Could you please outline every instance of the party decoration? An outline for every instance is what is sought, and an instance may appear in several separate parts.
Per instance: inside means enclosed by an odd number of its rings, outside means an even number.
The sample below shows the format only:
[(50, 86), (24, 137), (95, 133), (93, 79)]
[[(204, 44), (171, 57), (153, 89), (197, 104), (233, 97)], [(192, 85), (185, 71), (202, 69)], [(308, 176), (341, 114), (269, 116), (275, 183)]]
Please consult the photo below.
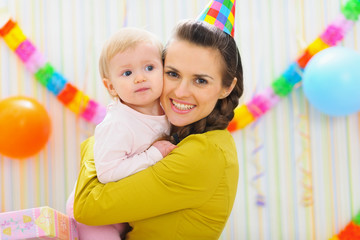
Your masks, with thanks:
[(203, 21), (208, 23), (212, 25), (214, 25), (226, 33), (234, 37), (234, 32), (235, 12), (236, 0), (214, 0), (209, 2), (209, 3), (202, 13), (201, 13), (199, 18), (198, 19), (199, 21)]
[(48, 141), (51, 131), (51, 124), (50, 119), (44, 107), (34, 99), (26, 97), (11, 97), (1, 101), (0, 102), (0, 154), (13, 158), (17, 158), (21, 159), (32, 156), (40, 151)]
[(26, 209), (17, 211), (6, 212), (0, 213), (0, 239), (7, 240), (15, 239), (19, 240), (24, 239), (47, 239), (70, 240), (78, 240), (79, 238), (76, 226), (75, 220), (58, 211), (46, 206), (43, 207)]
[(11, 50), (13, 50), (23, 63), (28, 70), (34, 75), (35, 79), (57, 97), (59, 101), (65, 105), (70, 110), (87, 121), (96, 124), (102, 121), (106, 112), (106, 108), (98, 103), (67, 81), (45, 58), (42, 54), (23, 33), (18, 24), (9, 17), (7, 17), (4, 22), (0, 20), (0, 34)]
[(354, 113), (360, 110), (360, 99), (359, 95), (360, 91), (360, 71), (359, 67), (360, 59), (360, 54), (353, 50), (343, 47), (332, 47), (322, 51), (314, 56), (309, 62), (304, 70), (303, 81), (303, 87), (305, 95), (311, 104), (317, 109), (322, 112), (332, 116), (342, 116)]
[[(360, 0), (350, 0), (341, 8), (341, 14), (332, 22), (328, 25), (324, 32), (311, 43), (296, 60), (292, 62), (282, 74), (274, 80), (271, 86), (273, 94), (269, 94), (268, 90), (258, 93), (249, 102), (237, 107), (235, 110), (235, 114), (233, 119), (228, 126), (228, 130), (232, 132), (243, 128), (252, 122), (258, 119), (277, 103), (279, 98), (285, 97), (289, 95), (297, 84), (302, 81), (304, 70), (308, 63), (314, 55), (330, 47), (334, 46), (340, 42), (350, 30), (358, 19), (360, 12)], [(351, 74), (356, 75), (352, 70)], [(340, 65), (344, 67), (344, 63)], [(261, 98), (261, 102), (257, 100)], [(350, 108), (355, 109), (355, 106)], [(343, 98), (342, 101), (346, 101)]]
[(333, 236), (330, 240), (359, 240), (360, 238), (360, 212), (357, 212), (359, 213), (355, 216), (353, 218), (346, 226), (343, 230), (341, 230), (339, 234)]
[[(348, 31), (352, 28), (360, 13), (359, 9), (360, 5), (360, 0), (350, 0), (342, 7), (342, 13), (326, 28), (324, 32), (311, 43), (295, 61), (293, 61), (283, 73), (272, 82), (271, 87), (257, 93), (249, 102), (237, 107), (234, 111), (234, 118), (229, 124), (227, 129), (231, 132), (241, 129), (258, 119), (279, 102), (280, 99), (289, 95), (302, 79), (304, 70), (308, 63), (314, 55), (340, 42), (345, 36)], [(309, 206), (313, 204), (312, 189), (312, 183), (311, 172), (305, 169), (302, 169), (304, 176), (303, 181), (305, 192), (303, 198), (303, 202), (305, 206)], [(265, 202), (265, 197), (257, 185), (257, 199), (256, 204), (259, 206), (263, 206)], [(253, 180), (256, 184), (261, 176), (262, 171), (258, 171), (261, 166), (257, 165), (257, 173)]]
[(256, 205), (259, 207), (265, 207), (266, 203), (266, 197), (264, 192), (262, 189), (262, 181), (266, 174), (266, 170), (264, 166), (262, 165), (260, 156), (259, 156), (262, 149), (263, 149), (264, 145), (259, 137), (257, 133), (259, 132), (257, 128), (258, 128), (257, 124), (254, 124), (251, 129), (252, 129), (251, 139), (252, 139), (255, 146), (255, 147), (252, 151), (251, 156), (252, 160), (251, 161), (256, 171), (255, 175), (253, 176), (251, 180), (251, 184), (254, 189), (256, 192)]
[(308, 207), (313, 205), (314, 201), (313, 200), (313, 179), (311, 157), (309, 157), (311, 154), (311, 144), (309, 131), (308, 120), (308, 116), (304, 115), (299, 115), (298, 122), (295, 127), (301, 138), (301, 147), (302, 151), (300, 155), (296, 158), (296, 163), (302, 175), (301, 183), (303, 192), (301, 199), (301, 203), (304, 207)]

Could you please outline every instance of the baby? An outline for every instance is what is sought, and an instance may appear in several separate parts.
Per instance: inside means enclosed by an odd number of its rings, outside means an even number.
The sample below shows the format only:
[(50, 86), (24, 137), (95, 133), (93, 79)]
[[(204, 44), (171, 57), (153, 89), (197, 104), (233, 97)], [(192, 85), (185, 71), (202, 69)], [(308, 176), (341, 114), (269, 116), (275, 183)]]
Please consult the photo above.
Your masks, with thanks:
[[(114, 101), (108, 105), (107, 113), (103, 121), (96, 127), (94, 137), (94, 159), (98, 180), (103, 183), (114, 182), (145, 169), (159, 161), (177, 146), (165, 140), (155, 141), (163, 136), (169, 134), (170, 125), (160, 104), (159, 98), (162, 92), (163, 84), (162, 44), (154, 35), (144, 30), (132, 28), (124, 28), (110, 38), (103, 47), (99, 62), (100, 74), (104, 84)], [(123, 223), (101, 226), (88, 226), (77, 222), (80, 240), (99, 239), (121, 239), (120, 235), (127, 232), (128, 223)], [(73, 217), (73, 211), (74, 191), (68, 199), (67, 208), (67, 214)]]

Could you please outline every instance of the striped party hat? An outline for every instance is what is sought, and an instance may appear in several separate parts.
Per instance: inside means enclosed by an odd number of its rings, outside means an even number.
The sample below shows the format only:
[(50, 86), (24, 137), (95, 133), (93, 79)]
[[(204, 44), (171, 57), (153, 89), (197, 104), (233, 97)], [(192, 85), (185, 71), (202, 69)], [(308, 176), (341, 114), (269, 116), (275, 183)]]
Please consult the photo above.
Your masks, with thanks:
[(199, 21), (203, 21), (216, 26), (226, 33), (234, 37), (235, 10), (235, 5), (236, 0), (213, 0), (209, 2), (209, 3), (202, 13), (198, 19)]

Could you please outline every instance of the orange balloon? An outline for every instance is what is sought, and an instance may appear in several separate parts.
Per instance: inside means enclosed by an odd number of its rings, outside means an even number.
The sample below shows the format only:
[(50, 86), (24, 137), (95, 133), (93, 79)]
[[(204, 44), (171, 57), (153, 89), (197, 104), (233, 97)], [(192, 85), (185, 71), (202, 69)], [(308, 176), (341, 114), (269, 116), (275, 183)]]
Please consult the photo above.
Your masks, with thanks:
[(40, 151), (48, 141), (51, 131), (51, 122), (46, 110), (39, 102), (31, 98), (21, 96), (17, 97), (11, 97), (0, 101), (0, 154), (13, 158), (23, 159), (34, 155)]

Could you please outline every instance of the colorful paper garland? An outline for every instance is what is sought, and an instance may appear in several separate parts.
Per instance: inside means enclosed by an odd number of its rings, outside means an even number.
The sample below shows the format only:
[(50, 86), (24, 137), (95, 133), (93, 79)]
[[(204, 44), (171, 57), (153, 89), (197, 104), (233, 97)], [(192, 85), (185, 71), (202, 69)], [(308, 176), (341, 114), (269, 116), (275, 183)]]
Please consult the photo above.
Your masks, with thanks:
[(341, 230), (339, 234), (333, 236), (330, 240), (360, 240), (360, 211), (346, 226), (343, 230)]
[(228, 130), (232, 132), (243, 128), (263, 115), (275, 105), (283, 97), (285, 97), (290, 94), (296, 84), (302, 80), (302, 74), (307, 63), (314, 55), (322, 50), (335, 45), (340, 42), (344, 38), (346, 34), (353, 26), (358, 19), (360, 14), (360, 0), (349, 0), (341, 9), (342, 14), (339, 15), (325, 30), (321, 35), (317, 38), (306, 48), (301, 56), (289, 65), (287, 69), (272, 83), (271, 87), (269, 87), (255, 95), (249, 102), (240, 106), (235, 109), (235, 116), (228, 126)]
[[(230, 123), (228, 127), (228, 131), (235, 131), (243, 128), (263, 115), (275, 105), (281, 98), (290, 94), (294, 86), (302, 80), (302, 74), (305, 67), (308, 62), (315, 54), (324, 49), (335, 45), (344, 38), (344, 37), (358, 19), (360, 14), (360, 0), (350, 0), (342, 7), (341, 14), (331, 23), (322, 34), (309, 45), (298, 59), (289, 65), (289, 67), (273, 82), (271, 86), (254, 96), (252, 100), (245, 104), (236, 108), (234, 118)], [(27, 38), (17, 24), (9, 18), (5, 25), (0, 28), (0, 34), (4, 39), (7, 44), (18, 56), (30, 72), (34, 74), (35, 78), (50, 91), (67, 107), (72, 111), (86, 120), (95, 124), (99, 123), (105, 117), (106, 108), (90, 98), (85, 94), (70, 83), (47, 62), (45, 58)]]
[(42, 53), (38, 50), (24, 34), (16, 22), (9, 18), (6, 22), (0, 29), (0, 34), (4, 39), (9, 48), (14, 51), (27, 68), (41, 84), (57, 97), (58, 100), (74, 113), (89, 122), (96, 124), (100, 123), (104, 117), (106, 112), (106, 108), (93, 100), (88, 96), (69, 82), (58, 72), (55, 69), (45, 58)]

